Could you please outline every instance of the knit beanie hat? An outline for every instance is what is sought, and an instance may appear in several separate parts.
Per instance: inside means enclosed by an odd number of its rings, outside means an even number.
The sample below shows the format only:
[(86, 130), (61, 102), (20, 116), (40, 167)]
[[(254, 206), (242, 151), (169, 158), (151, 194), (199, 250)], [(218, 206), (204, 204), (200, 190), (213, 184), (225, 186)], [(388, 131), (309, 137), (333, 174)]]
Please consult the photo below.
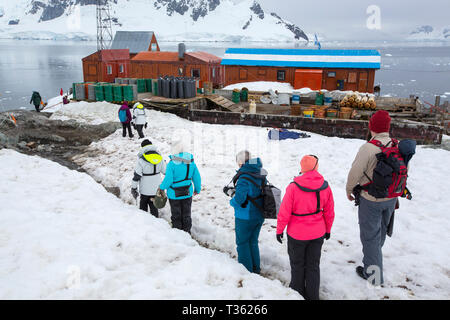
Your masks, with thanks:
[(148, 145), (152, 145), (152, 142), (150, 140), (146, 139), (141, 142), (141, 147), (144, 147)]
[(376, 133), (389, 132), (391, 119), (388, 112), (384, 110), (378, 110), (378, 111), (374, 113), (370, 119), (369, 124), (369, 129), (374, 132)]
[(310, 155), (307, 155), (302, 158), (300, 163), (301, 167), (301, 173), (304, 173), (315, 170), (317, 171), (318, 169), (318, 158), (314, 156)]

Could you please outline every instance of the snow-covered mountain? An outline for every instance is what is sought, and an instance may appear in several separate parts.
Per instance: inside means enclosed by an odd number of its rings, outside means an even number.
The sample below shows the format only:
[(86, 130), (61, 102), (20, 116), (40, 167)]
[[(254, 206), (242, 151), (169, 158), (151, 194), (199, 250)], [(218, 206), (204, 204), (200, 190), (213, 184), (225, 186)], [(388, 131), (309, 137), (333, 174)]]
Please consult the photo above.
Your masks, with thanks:
[(450, 26), (445, 27), (441, 29), (437, 29), (432, 26), (428, 25), (425, 25), (418, 27), (409, 34), (407, 38), (411, 40), (450, 40)]
[[(268, 41), (281, 41), (308, 40), (308, 36), (296, 25), (284, 19), (274, 12), (266, 12), (256, 0), (245, 0), (235, 4), (232, 0), (104, 0), (110, 3), (113, 26), (113, 32), (120, 30), (143, 30), (154, 31), (159, 39), (178, 41), (182, 40), (229, 41), (246, 41), (253, 40)], [(63, 39), (86, 40), (95, 39), (96, 33), (96, 0), (16, 0), (0, 2), (0, 37), (5, 38), (32, 39)]]

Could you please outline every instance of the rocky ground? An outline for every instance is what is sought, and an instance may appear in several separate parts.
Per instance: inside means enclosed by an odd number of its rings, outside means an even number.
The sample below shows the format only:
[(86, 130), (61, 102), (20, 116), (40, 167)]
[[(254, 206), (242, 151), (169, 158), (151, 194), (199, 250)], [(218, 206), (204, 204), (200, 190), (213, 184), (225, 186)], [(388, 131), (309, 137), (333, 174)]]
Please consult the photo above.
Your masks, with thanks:
[(4, 112), (0, 113), (0, 149), (5, 148), (13, 149), (29, 155), (38, 155), (57, 162), (73, 170), (84, 171), (71, 159), (74, 155), (82, 153), (87, 146), (93, 141), (97, 141), (108, 136), (114, 132), (120, 127), (120, 123), (114, 123), (110, 122), (98, 125), (85, 124), (71, 120), (66, 121), (58, 120), (50, 120), (51, 113), (19, 110), (14, 112), (15, 122), (13, 119), (10, 112)]

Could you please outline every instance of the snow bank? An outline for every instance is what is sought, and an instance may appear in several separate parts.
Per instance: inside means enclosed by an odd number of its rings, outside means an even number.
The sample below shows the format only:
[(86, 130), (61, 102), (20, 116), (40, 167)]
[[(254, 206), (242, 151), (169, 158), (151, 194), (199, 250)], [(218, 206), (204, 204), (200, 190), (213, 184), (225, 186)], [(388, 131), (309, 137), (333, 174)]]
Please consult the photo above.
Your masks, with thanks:
[(0, 153), (0, 200), (3, 209), (0, 218), (0, 264), (2, 268), (0, 275), (0, 299), (297, 299), (301, 297), (295, 292), (282, 286), (280, 282), (269, 280), (257, 275), (248, 273), (244, 267), (224, 254), (201, 247), (185, 232), (170, 228), (166, 221), (143, 213), (134, 206), (127, 205), (107, 192), (88, 175), (67, 169), (56, 163), (37, 157), (32, 157), (4, 149)]
[[(88, 102), (82, 101), (80, 102), (72, 102), (65, 105), (59, 104), (52, 108), (45, 109), (46, 112), (54, 112), (49, 119), (58, 120), (65, 120), (74, 119), (80, 122), (91, 124), (99, 124), (107, 122), (118, 122), (118, 111), (120, 106), (106, 102)], [(52, 99), (53, 101), (57, 101), (58, 97)], [(48, 104), (50, 107), (50, 99)]]
[[(266, 128), (239, 126), (202, 124), (188, 121), (171, 114), (149, 111), (149, 126), (144, 132), (168, 160), (171, 141), (183, 137), (190, 145), (202, 177), (203, 190), (193, 203), (193, 237), (206, 245), (236, 257), (234, 229), (234, 214), (227, 197), (222, 193), (222, 189), (230, 180), (236, 171), (235, 154), (245, 148), (261, 158), (265, 167), (269, 172), (268, 179), (274, 184), (284, 190), (298, 172), (300, 158), (306, 154), (316, 154), (320, 160), (320, 171), (330, 183), (335, 197), (336, 217), (331, 239), (324, 244), (321, 267), (321, 290), (320, 295), (322, 299), (411, 299), (450, 299), (450, 257), (445, 239), (450, 223), (447, 215), (449, 203), (448, 197), (450, 169), (442, 163), (450, 163), (450, 152), (440, 149), (430, 149), (419, 146), (416, 154), (412, 161), (408, 186), (413, 193), (413, 201), (401, 199), (400, 209), (397, 213), (393, 238), (388, 238), (384, 247), (385, 287), (378, 289), (368, 286), (355, 274), (355, 267), (361, 263), (362, 256), (356, 207), (346, 199), (345, 186), (348, 171), (359, 148), (365, 141), (354, 139), (345, 139), (311, 134), (311, 138), (305, 139), (278, 141), (268, 140)], [(120, 187), (123, 201), (131, 203), (130, 186), (140, 141), (123, 138), (119, 129), (116, 133), (98, 142), (92, 143), (87, 153), (79, 156), (77, 160), (94, 178), (107, 186)], [(262, 274), (272, 279), (278, 279), (288, 286), (290, 279), (290, 267), (285, 243), (281, 245), (275, 241), (275, 221), (266, 220), (260, 235)], [(162, 209), (162, 218), (170, 220), (169, 207)], [(104, 120), (110, 118), (107, 113)]]

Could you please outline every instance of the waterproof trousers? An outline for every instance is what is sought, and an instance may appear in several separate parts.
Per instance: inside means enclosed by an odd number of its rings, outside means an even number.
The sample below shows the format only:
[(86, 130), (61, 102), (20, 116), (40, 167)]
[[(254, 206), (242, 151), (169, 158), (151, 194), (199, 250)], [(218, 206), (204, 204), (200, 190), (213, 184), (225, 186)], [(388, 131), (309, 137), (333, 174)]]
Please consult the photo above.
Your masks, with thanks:
[(291, 268), (291, 277), (290, 288), (294, 289), (307, 300), (319, 300), (320, 274), (320, 265), (321, 249), (323, 244), (324, 238), (322, 237), (312, 240), (296, 240), (288, 235), (288, 251)]
[(255, 219), (247, 220), (235, 218), (235, 227), (236, 241), (238, 257), (238, 262), (242, 264), (246, 267), (249, 272), (260, 273), (260, 256), (258, 242), (259, 235), (264, 219)]

